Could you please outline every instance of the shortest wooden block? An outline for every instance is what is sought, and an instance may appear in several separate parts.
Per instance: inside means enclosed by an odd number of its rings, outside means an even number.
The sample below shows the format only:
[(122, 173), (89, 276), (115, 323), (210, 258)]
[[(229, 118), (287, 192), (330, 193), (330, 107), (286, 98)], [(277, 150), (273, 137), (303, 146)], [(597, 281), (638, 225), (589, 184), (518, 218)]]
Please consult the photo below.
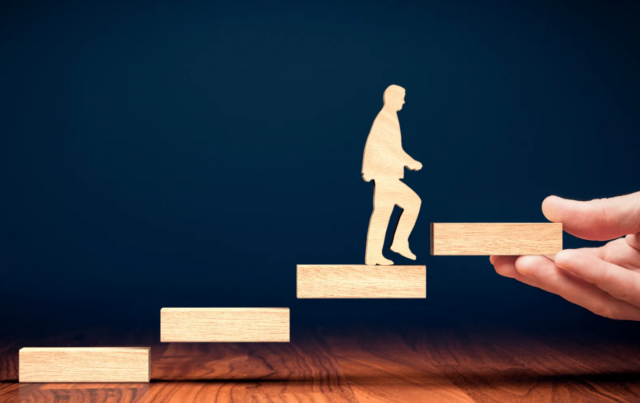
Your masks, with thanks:
[(377, 266), (355, 265), (297, 265), (297, 298), (302, 299), (332, 299), (381, 298), (392, 299), (417, 298), (422, 299), (426, 298), (426, 266)]
[(161, 342), (290, 342), (290, 313), (289, 308), (162, 308), (161, 313)]
[(113, 383), (150, 382), (150, 348), (124, 347), (102, 348), (22, 348), (19, 352), (19, 381), (25, 383), (80, 383), (84, 382), (103, 383)]
[(431, 223), (431, 255), (474, 255), (478, 256), (491, 255), (555, 255), (563, 249), (563, 229), (562, 224), (556, 223)]

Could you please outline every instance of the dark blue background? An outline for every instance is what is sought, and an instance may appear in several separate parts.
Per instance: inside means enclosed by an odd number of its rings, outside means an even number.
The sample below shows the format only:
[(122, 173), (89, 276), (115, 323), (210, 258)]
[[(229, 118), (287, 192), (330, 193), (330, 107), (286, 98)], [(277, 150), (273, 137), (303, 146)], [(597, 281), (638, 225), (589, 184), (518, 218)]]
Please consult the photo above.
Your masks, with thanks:
[[(361, 1), (233, 2), (177, 1), (138, 2), (3, 2), (0, 11), (0, 123), (2, 163), (0, 301), (5, 319), (109, 323), (120, 321), (157, 324), (161, 306), (290, 306), (294, 323), (366, 322), (372, 323), (486, 320), (588, 323), (594, 315), (555, 296), (496, 275), (487, 257), (429, 257), (429, 222), (545, 222), (539, 205), (550, 194), (580, 199), (614, 196), (640, 190), (640, 3), (633, 1)], [(406, 107), (399, 113), (405, 151), (424, 164), (422, 172), (406, 172), (406, 181), (423, 199), (423, 208), (410, 242), (420, 264), (428, 265), (428, 299), (424, 300), (296, 300), (295, 271), (297, 263), (362, 263), (372, 200), (372, 184), (361, 181), (361, 159), (368, 130), (382, 103), (382, 92), (391, 83), (407, 88)], [(588, 244), (566, 235), (566, 248)], [(386, 254), (398, 264), (412, 263), (390, 252)]]

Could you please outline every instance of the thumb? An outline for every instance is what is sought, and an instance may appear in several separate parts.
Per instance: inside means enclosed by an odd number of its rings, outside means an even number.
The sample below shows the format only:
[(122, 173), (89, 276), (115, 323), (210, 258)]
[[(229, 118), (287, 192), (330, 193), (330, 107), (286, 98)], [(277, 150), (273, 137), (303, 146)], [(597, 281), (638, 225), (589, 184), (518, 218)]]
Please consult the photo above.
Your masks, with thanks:
[(609, 240), (630, 234), (636, 234), (640, 232), (640, 191), (632, 194), (608, 199), (598, 199), (585, 202), (565, 199), (555, 196), (551, 196), (545, 199), (542, 204), (542, 211), (546, 218), (555, 223), (562, 223), (565, 231), (573, 235), (584, 239), (601, 241)]

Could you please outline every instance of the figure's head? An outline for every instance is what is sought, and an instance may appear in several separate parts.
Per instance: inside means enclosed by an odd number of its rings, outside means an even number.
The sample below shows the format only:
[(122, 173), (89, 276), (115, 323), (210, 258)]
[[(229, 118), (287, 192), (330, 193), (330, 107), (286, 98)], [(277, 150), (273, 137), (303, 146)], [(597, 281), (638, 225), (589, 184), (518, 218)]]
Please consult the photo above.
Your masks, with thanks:
[(387, 107), (397, 111), (401, 110), (405, 102), (404, 100), (405, 94), (405, 89), (397, 85), (391, 85), (384, 91), (383, 99), (385, 107)]

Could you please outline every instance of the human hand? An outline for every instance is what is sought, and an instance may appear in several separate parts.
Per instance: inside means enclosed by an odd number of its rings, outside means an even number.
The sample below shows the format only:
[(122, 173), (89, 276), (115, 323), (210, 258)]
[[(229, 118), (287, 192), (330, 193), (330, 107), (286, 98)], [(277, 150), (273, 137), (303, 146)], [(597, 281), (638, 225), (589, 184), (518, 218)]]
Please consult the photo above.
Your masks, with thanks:
[(422, 168), (422, 164), (420, 162), (413, 160), (409, 162), (406, 164), (407, 168), (411, 170), (416, 171), (420, 170)]
[(555, 196), (548, 197), (542, 204), (543, 213), (551, 222), (562, 223), (565, 231), (580, 238), (599, 241), (615, 239), (602, 247), (560, 251), (555, 257), (535, 256), (491, 256), (490, 260), (499, 274), (558, 295), (599, 315), (613, 319), (632, 320), (640, 321), (640, 192), (629, 195), (607, 199), (601, 199), (584, 202), (563, 199)]

